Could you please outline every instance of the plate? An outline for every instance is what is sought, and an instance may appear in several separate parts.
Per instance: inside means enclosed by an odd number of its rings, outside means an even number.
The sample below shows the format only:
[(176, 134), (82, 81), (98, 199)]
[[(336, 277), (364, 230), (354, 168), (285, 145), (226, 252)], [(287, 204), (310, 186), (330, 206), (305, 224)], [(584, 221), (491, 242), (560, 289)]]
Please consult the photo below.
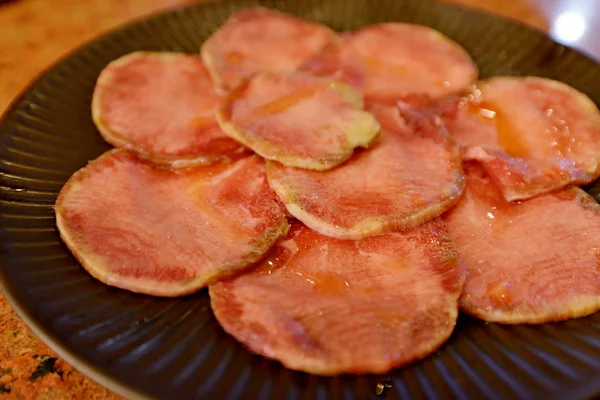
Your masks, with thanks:
[[(84, 271), (63, 245), (56, 230), (52, 206), (61, 188), (70, 175), (109, 148), (97, 133), (90, 116), (91, 95), (98, 74), (108, 62), (134, 50), (170, 50), (197, 53), (201, 43), (225, 20), (232, 11), (259, 3), (327, 24), (340, 31), (385, 21), (407, 21), (432, 26), (460, 43), (475, 58), (483, 77), (494, 75), (537, 75), (561, 80), (588, 94), (597, 104), (600, 100), (600, 66), (579, 53), (554, 42), (538, 31), (497, 17), (427, 0), (241, 0), (197, 5), (149, 17), (108, 34), (80, 48), (47, 71), (15, 101), (0, 123), (0, 282), (6, 298), (37, 335), (68, 362), (103, 385), (130, 398), (276, 399), (471, 398), (574, 399), (600, 395), (600, 313), (583, 319), (539, 326), (505, 326), (485, 323), (461, 316), (455, 332), (445, 347), (429, 358), (381, 376), (343, 376), (330, 379), (287, 370), (277, 363), (250, 353), (220, 328), (211, 311), (207, 291), (179, 299), (160, 299), (130, 293), (101, 284)], [(600, 193), (600, 185), (587, 188), (593, 194)]]

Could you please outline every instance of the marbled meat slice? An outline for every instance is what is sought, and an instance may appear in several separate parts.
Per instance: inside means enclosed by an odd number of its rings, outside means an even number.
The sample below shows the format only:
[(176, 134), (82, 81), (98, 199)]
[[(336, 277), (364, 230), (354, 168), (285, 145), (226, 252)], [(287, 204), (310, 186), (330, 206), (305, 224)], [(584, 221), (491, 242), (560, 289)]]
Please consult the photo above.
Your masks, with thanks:
[(298, 18), (292, 15), (269, 9), (258, 7), (235, 12), (202, 46), (201, 53), (219, 91), (225, 92), (232, 89), (254, 74), (260, 72), (292, 72), (303, 62), (323, 49), (328, 43), (336, 38), (335, 32), (323, 25)]
[(361, 90), (365, 97), (366, 104), (381, 103), (393, 104), (397, 100), (409, 95), (422, 94), (437, 98), (464, 90), (475, 82), (478, 76), (478, 69), (466, 51), (457, 44), (437, 31), (425, 26), (400, 23), (382, 23), (357, 30), (326, 46), (323, 51), (301, 65), (299, 69), (316, 75), (332, 77), (343, 81)]
[(464, 311), (487, 321), (513, 324), (550, 322), (585, 316), (600, 310), (600, 207), (593, 198), (577, 187), (572, 187), (527, 200), (509, 203), (503, 197), (480, 164), (472, 161), (465, 164), (467, 184), (463, 198), (457, 206), (444, 215), (450, 234), (456, 243), (460, 259), (469, 271), (460, 303)]
[(565, 187), (571, 184), (587, 184), (600, 176), (600, 111), (588, 97), (563, 83), (540, 78), (495, 77), (482, 82), (459, 103), (458, 112), (453, 116), (444, 118), (449, 130), (464, 148), (464, 159), (477, 160), (483, 164), (492, 179), (501, 190), (506, 200), (510, 201), (527, 199)]
[(215, 92), (209, 75), (200, 57), (180, 53), (158, 52), (134, 52), (112, 62), (101, 72), (94, 91), (92, 106), (93, 119), (103, 138), (116, 147), (125, 147), (158, 164), (174, 167), (185, 167), (209, 164), (237, 157), (245, 151), (241, 145), (221, 131), (215, 117), (222, 99)]
[(286, 165), (315, 170), (329, 169), (347, 160), (352, 154), (355, 147), (368, 147), (378, 136), (380, 127), (373, 115), (363, 109), (362, 99), (354, 89), (342, 83), (301, 73), (263, 73), (257, 75), (230, 93), (217, 117), (222, 129), (229, 135), (267, 159), (278, 161)]
[(231, 163), (177, 170), (159, 169), (125, 149), (115, 149), (104, 154), (74, 174), (60, 192), (55, 208), (58, 229), (65, 243), (89, 273), (106, 284), (133, 291), (152, 295), (174, 297), (194, 292), (217, 278), (227, 275), (261, 259), (278, 238), (285, 235), (289, 228), (283, 208), (267, 183), (263, 160), (254, 155)]
[(382, 373), (431, 354), (447, 340), (454, 328), (457, 316), (458, 300), (464, 280), (464, 269), (457, 261), (454, 246), (447, 234), (442, 220), (436, 220), (411, 230), (357, 241), (340, 240), (321, 235), (298, 223), (294, 224), (287, 239), (279, 242), (268, 256), (254, 269), (209, 286), (212, 309), (218, 321), (226, 331), (254, 352), (279, 361), (289, 368), (322, 375)]
[(437, 120), (424, 115), (408, 116), (407, 123), (395, 107), (380, 107), (375, 111), (382, 128), (381, 140), (370, 149), (359, 152), (343, 165), (327, 171), (311, 171), (288, 167), (275, 162), (267, 162), (268, 182), (281, 198), (290, 213), (313, 229), (325, 235), (345, 239), (358, 239), (387, 232), (411, 228), (437, 217), (454, 205), (459, 199), (464, 186), (464, 181), (458, 147)]

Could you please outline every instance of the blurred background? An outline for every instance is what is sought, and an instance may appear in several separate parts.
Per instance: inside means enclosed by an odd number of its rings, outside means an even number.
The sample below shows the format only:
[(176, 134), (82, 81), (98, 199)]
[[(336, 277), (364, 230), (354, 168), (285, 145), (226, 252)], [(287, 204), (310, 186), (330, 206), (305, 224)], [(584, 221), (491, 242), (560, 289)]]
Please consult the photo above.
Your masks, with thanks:
[(468, 6), (502, 14), (509, 17), (520, 20), (548, 32), (553, 39), (564, 44), (577, 48), (600, 60), (600, 41), (596, 39), (600, 34), (600, 26), (597, 20), (600, 16), (600, 1), (596, 0), (476, 0), (446, 0), (446, 2), (462, 4)]

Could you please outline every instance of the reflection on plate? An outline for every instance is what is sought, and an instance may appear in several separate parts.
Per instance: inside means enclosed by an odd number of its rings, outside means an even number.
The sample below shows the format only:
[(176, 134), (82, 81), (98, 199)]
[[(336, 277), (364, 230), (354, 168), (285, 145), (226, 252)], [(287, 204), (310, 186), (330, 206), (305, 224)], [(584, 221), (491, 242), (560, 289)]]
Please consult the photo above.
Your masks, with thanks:
[[(253, 399), (257, 398), (352, 399), (385, 398), (581, 398), (600, 394), (600, 314), (566, 323), (537, 326), (506, 326), (487, 324), (462, 316), (453, 337), (439, 352), (425, 360), (383, 376), (323, 378), (290, 371), (269, 360), (251, 354), (220, 329), (211, 312), (206, 291), (181, 299), (158, 299), (114, 289), (94, 280), (80, 267), (58, 237), (52, 207), (59, 190), (72, 173), (110, 148), (96, 132), (90, 117), (91, 94), (99, 72), (110, 61), (134, 50), (170, 50), (196, 53), (203, 40), (224, 21), (232, 10), (259, 4), (255, 1), (245, 0), (198, 5), (151, 17), (96, 40), (57, 64), (20, 97), (0, 123), (0, 239), (2, 243), (0, 281), (7, 298), (37, 334), (70, 363), (108, 387), (129, 397)], [(466, 48), (478, 64), (483, 77), (494, 75), (536, 75), (561, 80), (590, 95), (597, 104), (600, 100), (600, 67), (589, 59), (548, 39), (543, 34), (499, 18), (424, 0), (301, 0), (274, 0), (261, 3), (322, 22), (340, 31), (384, 21), (407, 21), (433, 26)], [(588, 190), (595, 195), (600, 190), (592, 185)]]

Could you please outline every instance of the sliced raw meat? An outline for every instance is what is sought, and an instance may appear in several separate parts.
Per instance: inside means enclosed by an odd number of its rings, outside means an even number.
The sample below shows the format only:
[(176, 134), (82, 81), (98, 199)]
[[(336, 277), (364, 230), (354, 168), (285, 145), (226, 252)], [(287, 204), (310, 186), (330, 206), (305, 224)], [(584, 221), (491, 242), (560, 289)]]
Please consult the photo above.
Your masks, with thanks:
[(232, 91), (217, 117), (222, 129), (231, 136), (265, 158), (278, 161), (286, 165), (316, 170), (329, 169), (347, 160), (352, 154), (355, 147), (368, 147), (372, 141), (376, 139), (380, 129), (379, 125), (372, 115), (364, 110), (361, 97), (355, 90), (344, 84), (306, 74), (284, 74), (265, 73), (256, 75), (245, 84)]
[(464, 158), (477, 160), (483, 164), (492, 179), (501, 190), (506, 200), (510, 201), (526, 199), (574, 184), (587, 184), (600, 176), (600, 113), (594, 103), (585, 95), (562, 83), (540, 78), (497, 77), (484, 81), (459, 103), (458, 113), (453, 117), (446, 117), (446, 123), (450, 131), (464, 147)]
[(267, 162), (268, 182), (281, 198), (290, 213), (313, 229), (323, 234), (343, 239), (358, 239), (387, 232), (411, 228), (437, 217), (454, 205), (459, 199), (464, 186), (464, 180), (458, 148), (438, 120), (421, 115), (410, 119), (411, 125), (407, 124), (395, 107), (381, 107), (376, 110), (376, 115), (382, 127), (381, 141), (368, 150), (359, 152), (345, 164), (331, 170), (320, 172), (287, 167), (275, 162)]
[(425, 26), (397, 23), (384, 23), (367, 27), (345, 35), (340, 40), (329, 45), (319, 54), (305, 62), (299, 69), (318, 75), (332, 77), (339, 79), (363, 91), (367, 103), (391, 103), (408, 95), (417, 94), (426, 94), (436, 98), (464, 90), (478, 79), (478, 69), (464, 49), (437, 31)]
[(244, 151), (242, 146), (222, 132), (216, 120), (216, 114), (222, 99), (215, 93), (208, 72), (199, 57), (176, 53), (134, 52), (110, 63), (100, 74), (94, 92), (92, 104), (93, 119), (103, 138), (116, 147), (125, 147), (158, 164), (175, 167), (185, 167), (209, 164), (238, 156)]
[(254, 352), (281, 362), (288, 368), (324, 375), (347, 373), (382, 373), (428, 355), (442, 345), (453, 332), (457, 316), (458, 300), (464, 280), (464, 269), (457, 261), (454, 246), (447, 234), (443, 222), (439, 219), (412, 230), (356, 241), (339, 240), (321, 235), (298, 223), (294, 225), (287, 239), (278, 243), (270, 254), (253, 270), (209, 286), (212, 308), (216, 317), (225, 330)]
[(179, 170), (166, 170), (157, 168), (126, 150), (117, 149), (106, 153), (73, 175), (61, 191), (55, 207), (58, 228), (64, 241), (88, 272), (104, 283), (131, 291), (160, 296), (179, 296), (194, 292), (217, 278), (229, 274), (261, 259), (278, 238), (285, 235), (289, 228), (283, 208), (267, 184), (263, 161), (257, 156), (252, 156), (230, 163)]
[(335, 33), (325, 26), (311, 22), (274, 10), (259, 7), (243, 10), (235, 13), (202, 45), (201, 54), (218, 89), (222, 91), (230, 90), (252, 75), (259, 72), (292, 72), (303, 62), (318, 52), (336, 37)]
[(460, 258), (467, 268), (468, 274), (461, 300), (461, 306), (464, 311), (484, 320), (503, 323), (540, 323), (563, 320), (588, 315), (600, 310), (600, 207), (593, 198), (580, 189), (573, 187), (540, 196), (530, 200), (508, 203), (480, 165), (473, 161), (465, 164), (467, 187), (460, 203), (444, 216), (450, 233), (456, 244)]

